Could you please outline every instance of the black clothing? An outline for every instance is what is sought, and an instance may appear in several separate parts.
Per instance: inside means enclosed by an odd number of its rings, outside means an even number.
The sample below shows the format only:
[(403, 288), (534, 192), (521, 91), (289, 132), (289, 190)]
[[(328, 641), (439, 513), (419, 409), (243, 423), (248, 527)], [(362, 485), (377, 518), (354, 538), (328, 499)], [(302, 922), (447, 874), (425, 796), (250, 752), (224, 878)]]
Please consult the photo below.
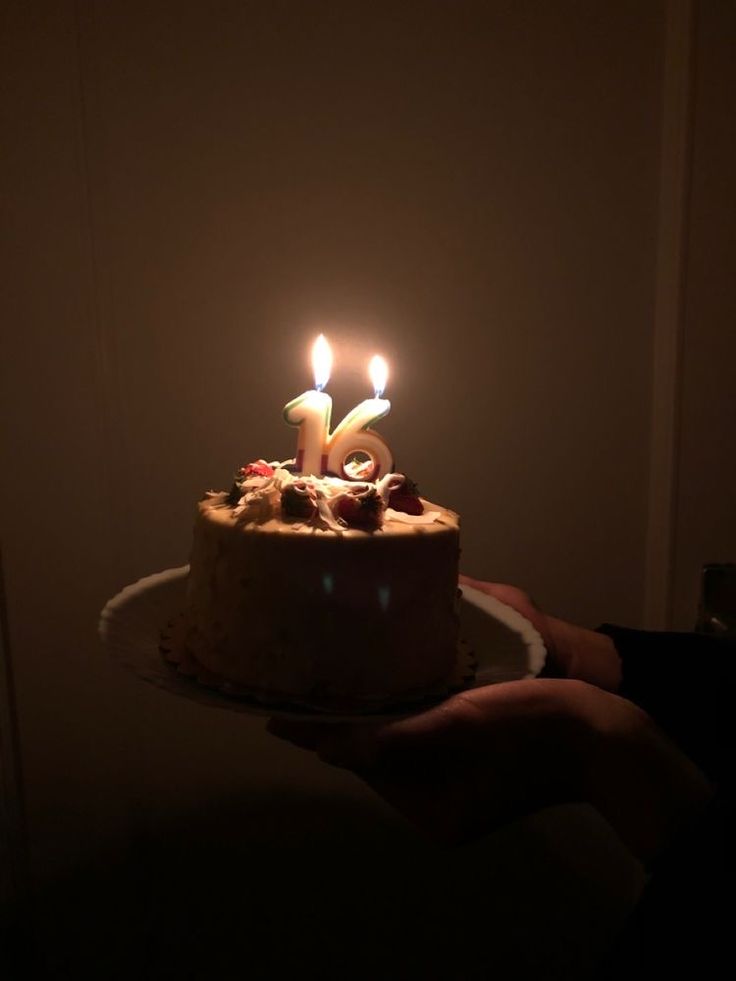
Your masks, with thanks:
[(602, 972), (601, 978), (656, 978), (693, 972), (695, 977), (716, 978), (734, 960), (730, 938), (731, 892), (726, 851), (726, 834), (733, 821), (733, 772), (728, 753), (732, 744), (736, 705), (734, 694), (736, 671), (736, 641), (700, 634), (643, 632), (605, 624), (598, 630), (611, 637), (622, 660), (622, 682), (619, 694), (641, 707), (684, 753), (689, 756), (715, 786), (714, 800), (649, 867), (651, 876), (628, 926)]

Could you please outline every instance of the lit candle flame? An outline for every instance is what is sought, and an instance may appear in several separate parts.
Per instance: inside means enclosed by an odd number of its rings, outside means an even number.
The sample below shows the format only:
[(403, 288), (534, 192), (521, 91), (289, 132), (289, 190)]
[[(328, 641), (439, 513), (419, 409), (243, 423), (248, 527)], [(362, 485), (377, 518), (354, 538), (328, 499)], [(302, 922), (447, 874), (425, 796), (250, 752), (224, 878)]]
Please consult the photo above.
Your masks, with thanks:
[(386, 387), (388, 375), (388, 366), (386, 360), (382, 357), (376, 354), (371, 360), (369, 366), (369, 376), (374, 389), (376, 398), (380, 398)]
[(315, 387), (318, 391), (322, 391), (329, 380), (333, 361), (331, 349), (324, 335), (320, 334), (313, 345), (312, 352), (312, 365), (315, 383)]

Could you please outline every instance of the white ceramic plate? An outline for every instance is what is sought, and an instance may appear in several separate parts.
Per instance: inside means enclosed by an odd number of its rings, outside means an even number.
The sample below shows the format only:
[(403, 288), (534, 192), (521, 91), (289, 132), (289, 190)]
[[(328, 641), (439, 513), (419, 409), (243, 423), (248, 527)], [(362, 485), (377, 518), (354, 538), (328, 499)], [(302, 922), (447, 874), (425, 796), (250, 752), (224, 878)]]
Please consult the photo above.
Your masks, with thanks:
[[(188, 565), (154, 574), (126, 587), (106, 604), (100, 615), (99, 632), (105, 647), (115, 659), (142, 679), (174, 694), (211, 706), (235, 711), (290, 718), (330, 721), (351, 721), (393, 717), (413, 710), (344, 716), (298, 708), (276, 708), (259, 705), (256, 701), (207, 687), (182, 674), (161, 655), (161, 630), (183, 610)], [(477, 661), (475, 679), (470, 687), (534, 677), (542, 670), (547, 654), (540, 635), (526, 619), (507, 605), (471, 587), (462, 586), (461, 616), (461, 637), (471, 648)]]

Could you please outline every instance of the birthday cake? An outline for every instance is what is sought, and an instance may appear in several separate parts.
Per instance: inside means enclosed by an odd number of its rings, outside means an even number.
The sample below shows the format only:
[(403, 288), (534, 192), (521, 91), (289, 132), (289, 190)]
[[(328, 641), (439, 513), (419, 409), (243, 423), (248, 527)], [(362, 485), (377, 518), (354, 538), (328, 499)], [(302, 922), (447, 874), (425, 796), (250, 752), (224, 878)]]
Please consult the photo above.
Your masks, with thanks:
[(181, 654), (213, 683), (225, 682), (233, 691), (249, 694), (269, 704), (303, 705), (320, 709), (366, 709), (394, 704), (450, 684), (458, 663), (458, 591), (459, 519), (455, 513), (421, 498), (404, 475), (391, 472), (372, 480), (308, 475), (293, 472), (294, 461), (266, 463), (262, 460), (240, 469), (230, 492), (211, 492), (198, 504), (181, 636)]

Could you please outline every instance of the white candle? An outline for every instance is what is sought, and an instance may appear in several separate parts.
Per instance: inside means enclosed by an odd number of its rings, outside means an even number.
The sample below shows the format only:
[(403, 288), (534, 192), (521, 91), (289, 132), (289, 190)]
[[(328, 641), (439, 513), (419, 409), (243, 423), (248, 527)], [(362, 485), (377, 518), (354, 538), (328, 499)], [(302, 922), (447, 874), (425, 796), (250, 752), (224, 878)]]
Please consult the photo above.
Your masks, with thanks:
[(284, 408), (284, 417), (289, 424), (299, 428), (296, 458), (296, 471), (303, 474), (320, 476), (327, 468), (326, 449), (331, 417), (332, 399), (322, 390), (329, 380), (332, 364), (332, 353), (325, 336), (320, 334), (312, 348), (312, 364), (315, 382), (315, 389), (306, 392), (288, 403)]
[[(375, 355), (369, 364), (369, 374), (375, 393), (374, 398), (365, 400), (351, 410), (327, 440), (327, 470), (344, 479), (376, 480), (393, 469), (393, 458), (390, 450), (384, 439), (369, 427), (388, 414), (391, 406), (389, 400), (381, 398), (387, 382), (388, 368), (385, 359)], [(369, 467), (363, 472), (357, 472), (350, 464), (350, 457), (361, 453), (369, 458)]]

